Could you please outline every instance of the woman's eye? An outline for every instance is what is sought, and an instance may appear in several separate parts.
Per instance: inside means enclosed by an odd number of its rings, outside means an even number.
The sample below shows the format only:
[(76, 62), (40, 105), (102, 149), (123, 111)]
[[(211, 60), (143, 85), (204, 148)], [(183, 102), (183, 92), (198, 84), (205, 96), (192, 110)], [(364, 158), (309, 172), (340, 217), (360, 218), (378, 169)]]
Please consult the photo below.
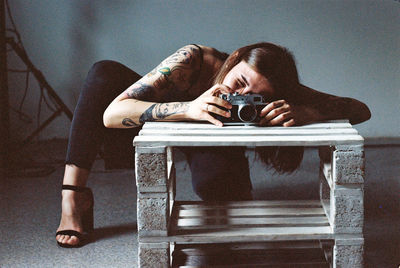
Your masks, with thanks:
[(236, 84), (240, 86), (241, 87), (245, 87), (245, 84), (241, 81), (238, 79), (236, 80)]

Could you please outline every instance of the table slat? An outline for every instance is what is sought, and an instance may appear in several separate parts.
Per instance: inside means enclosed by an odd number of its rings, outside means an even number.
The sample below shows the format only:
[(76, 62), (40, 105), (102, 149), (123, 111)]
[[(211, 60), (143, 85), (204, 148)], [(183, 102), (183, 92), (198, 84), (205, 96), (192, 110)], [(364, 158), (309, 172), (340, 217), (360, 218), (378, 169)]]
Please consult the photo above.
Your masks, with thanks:
[(295, 135), (285, 136), (281, 135), (273, 136), (198, 136), (136, 136), (134, 140), (134, 145), (137, 146), (314, 146), (339, 145), (362, 145), (364, 140), (360, 135), (347, 134), (345, 135)]
[(178, 130), (170, 129), (148, 128), (150, 129), (144, 129), (140, 131), (139, 135), (152, 135), (159, 136), (160, 134), (168, 136), (235, 136), (246, 136), (250, 135), (255, 136), (287, 135), (309, 135), (313, 136), (326, 135), (358, 134), (357, 130), (350, 128), (319, 129), (298, 129), (284, 128), (264, 129), (260, 128), (244, 129), (235, 129), (235, 132), (230, 129), (182, 129)]
[[(270, 127), (250, 126), (227, 126), (219, 127), (207, 122), (146, 122), (142, 128), (145, 129), (156, 128), (179, 129), (261, 129), (273, 129), (286, 128), (279, 126)], [(336, 120), (330, 121), (309, 124), (301, 126), (296, 126), (290, 127), (291, 129), (308, 128), (326, 128), (330, 129), (335, 128), (352, 128), (352, 125), (346, 120)]]

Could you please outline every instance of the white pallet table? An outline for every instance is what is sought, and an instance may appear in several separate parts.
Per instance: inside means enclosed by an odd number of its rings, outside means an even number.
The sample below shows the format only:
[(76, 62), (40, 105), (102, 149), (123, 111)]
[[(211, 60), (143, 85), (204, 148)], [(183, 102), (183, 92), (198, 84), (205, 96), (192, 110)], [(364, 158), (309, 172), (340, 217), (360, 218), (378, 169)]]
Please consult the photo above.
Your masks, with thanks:
[(161, 146), (258, 146), (312, 146), (335, 145), (362, 145), (364, 140), (352, 126), (348, 123), (323, 123), (311, 124), (306, 126), (285, 128), (279, 127), (232, 126), (218, 127), (207, 123), (165, 122), (151, 122), (144, 125), (143, 129), (135, 139), (135, 146), (148, 146), (152, 147)]
[[(136, 180), (138, 192), (138, 201), (139, 267), (171, 267), (174, 247), (213, 243), (220, 245), (245, 242), (258, 243), (270, 242), (291, 244), (295, 241), (319, 241), (327, 260), (331, 261), (333, 267), (363, 267), (363, 190), (364, 164), (363, 139), (347, 121), (318, 123), (296, 127), (216, 126), (206, 123), (174, 122), (147, 122), (133, 142), (136, 149)], [(175, 173), (172, 148), (181, 146), (245, 146), (249, 147), (266, 146), (310, 146), (319, 148), (321, 162), (320, 175), (320, 200), (285, 201), (254, 201), (214, 203), (201, 202), (175, 201)], [(185, 252), (192, 252), (188, 247)]]

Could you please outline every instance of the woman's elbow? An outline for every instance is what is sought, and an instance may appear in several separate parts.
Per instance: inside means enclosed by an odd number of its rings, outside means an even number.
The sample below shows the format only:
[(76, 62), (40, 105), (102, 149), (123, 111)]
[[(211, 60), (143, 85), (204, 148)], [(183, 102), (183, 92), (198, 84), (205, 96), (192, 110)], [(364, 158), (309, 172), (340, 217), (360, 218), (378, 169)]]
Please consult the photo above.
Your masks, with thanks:
[(367, 105), (366, 106), (363, 102), (362, 113), (363, 117), (361, 122), (363, 122), (369, 120), (371, 117), (371, 112)]
[(115, 128), (115, 125), (113, 123), (113, 118), (112, 114), (109, 109), (106, 109), (104, 113), (103, 114), (103, 125), (107, 128)]
[(366, 121), (370, 119), (371, 117), (371, 112), (367, 105), (361, 102), (360, 101), (359, 105), (354, 112), (354, 116), (355, 115), (350, 122), (352, 124), (358, 124)]
[(369, 120), (371, 117), (371, 112), (367, 105), (363, 104), (364, 108), (363, 106), (363, 113), (364, 117), (363, 122)]

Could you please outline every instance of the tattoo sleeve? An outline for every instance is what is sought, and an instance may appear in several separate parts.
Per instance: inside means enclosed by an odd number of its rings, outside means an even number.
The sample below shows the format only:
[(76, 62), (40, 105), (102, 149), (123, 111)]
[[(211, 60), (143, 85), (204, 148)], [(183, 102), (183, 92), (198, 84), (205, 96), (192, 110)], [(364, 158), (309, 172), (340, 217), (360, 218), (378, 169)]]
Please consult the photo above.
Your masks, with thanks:
[(128, 118), (124, 118), (122, 122), (122, 126), (123, 125), (127, 127), (135, 127), (139, 126), (139, 125), (135, 123), (132, 119)]
[(156, 105), (157, 104), (154, 104), (151, 106), (145, 111), (144, 112), (140, 117), (139, 121), (142, 125), (143, 124), (148, 121), (148, 122), (155, 121), (153, 116), (153, 112), (154, 108)]
[(157, 71), (161, 74), (157, 80), (153, 85), (157, 88), (163, 88), (169, 91), (174, 90), (182, 92), (190, 88), (193, 84), (200, 70), (202, 61), (201, 54), (199, 48), (191, 45), (180, 49), (161, 63), (157, 68)]
[(131, 88), (126, 91), (126, 93), (129, 98), (133, 98), (144, 101), (150, 101), (155, 94), (155, 89), (153, 86), (140, 82), (136, 82)]
[(199, 48), (192, 45), (181, 48), (162, 62), (155, 68), (151, 72), (147, 74), (144, 80), (137, 82), (130, 87), (126, 92), (128, 98), (133, 98), (144, 101), (166, 102), (181, 101), (188, 99), (185, 96), (188, 89), (193, 85), (197, 78), (201, 68), (202, 58), (202, 54)]
[(154, 104), (147, 109), (141, 116), (139, 120), (140, 123), (142, 123), (166, 119), (168, 117), (172, 115), (185, 113), (188, 109), (189, 107), (189, 103), (185, 102), (177, 102), (173, 103), (170, 103)]

